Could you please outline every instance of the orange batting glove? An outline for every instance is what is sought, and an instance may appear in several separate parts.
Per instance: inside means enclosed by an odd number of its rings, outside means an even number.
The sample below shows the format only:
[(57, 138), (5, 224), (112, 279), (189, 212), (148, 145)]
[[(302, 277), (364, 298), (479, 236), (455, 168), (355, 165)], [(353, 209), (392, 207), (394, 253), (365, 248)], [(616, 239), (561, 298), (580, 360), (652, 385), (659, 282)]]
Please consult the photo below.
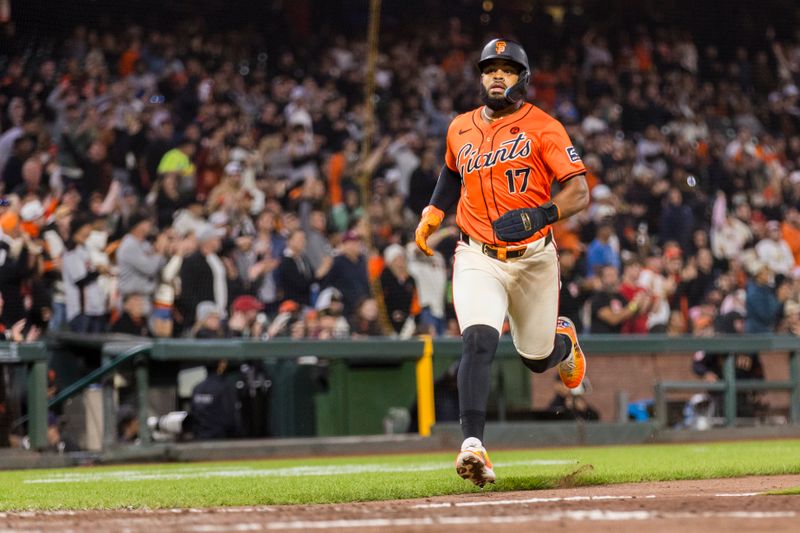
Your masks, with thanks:
[(427, 240), (432, 233), (439, 227), (443, 220), (444, 216), (444, 212), (432, 205), (428, 205), (422, 212), (421, 219), (415, 231), (415, 238), (418, 248), (424, 253), (429, 256), (433, 256), (433, 252), (427, 244)]

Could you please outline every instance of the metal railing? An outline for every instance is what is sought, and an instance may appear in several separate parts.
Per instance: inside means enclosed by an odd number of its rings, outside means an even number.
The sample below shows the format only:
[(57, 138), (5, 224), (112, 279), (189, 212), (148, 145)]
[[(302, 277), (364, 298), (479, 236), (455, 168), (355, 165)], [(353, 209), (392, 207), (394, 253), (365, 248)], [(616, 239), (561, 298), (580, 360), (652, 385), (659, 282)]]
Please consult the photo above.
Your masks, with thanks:
[[(27, 402), (28, 416), (31, 420), (28, 429), (28, 433), (31, 445), (34, 449), (41, 449), (47, 446), (47, 372), (48, 354), (45, 343), (41, 342), (26, 343), (22, 344), (6, 342), (1, 342), (0, 347), (0, 364), (23, 364), (27, 366)], [(17, 427), (25, 421), (18, 420), (11, 423), (12, 429)]]
[[(140, 438), (145, 445), (151, 442), (147, 423), (148, 365), (150, 361), (210, 361), (222, 359), (241, 361), (264, 359), (289, 360), (307, 356), (352, 362), (397, 361), (415, 361), (420, 432), (427, 435), (434, 421), (432, 359), (439, 357), (457, 358), (461, 352), (461, 339), (424, 339), (400, 340), (371, 338), (363, 340), (325, 341), (255, 340), (190, 340), (176, 339), (149, 341), (111, 342), (103, 345), (101, 366), (63, 390), (58, 396), (47, 402), (46, 369), (47, 354), (43, 343), (19, 345), (7, 343), (0, 345), (0, 362), (21, 362), (30, 364), (29, 383), (29, 407), (31, 442), (34, 447), (43, 447), (46, 443), (47, 408), (77, 394), (91, 384), (103, 379), (121, 365), (135, 361), (140, 421)], [(789, 418), (792, 423), (800, 423), (800, 381), (798, 357), (800, 353), (800, 337), (762, 334), (745, 336), (725, 335), (713, 337), (672, 337), (664, 335), (583, 335), (580, 343), (586, 352), (593, 355), (684, 353), (700, 350), (726, 354), (722, 381), (713, 383), (701, 381), (661, 381), (655, 384), (656, 416), (661, 424), (666, 424), (666, 396), (671, 391), (698, 390), (723, 392), (726, 423), (732, 425), (736, 421), (736, 391), (755, 390), (780, 390), (790, 392)], [(769, 381), (736, 380), (733, 354), (742, 352), (786, 352), (789, 358), (789, 379)], [(500, 341), (497, 357), (503, 359), (519, 357), (509, 338)], [(106, 416), (106, 444), (112, 443), (110, 411)], [(113, 406), (106, 400), (106, 412)], [(499, 410), (503, 415), (504, 409), (501, 403)]]

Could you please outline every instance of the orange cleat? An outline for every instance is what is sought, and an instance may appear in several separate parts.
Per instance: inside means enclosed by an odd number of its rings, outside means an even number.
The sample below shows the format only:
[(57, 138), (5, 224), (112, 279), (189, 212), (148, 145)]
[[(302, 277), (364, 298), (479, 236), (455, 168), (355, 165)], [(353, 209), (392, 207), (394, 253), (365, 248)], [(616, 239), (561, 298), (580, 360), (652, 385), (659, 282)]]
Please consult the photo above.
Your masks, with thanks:
[(465, 440), (461, 446), (461, 450), (455, 462), (456, 470), (459, 476), (473, 483), (479, 487), (483, 488), (486, 483), (494, 483), (496, 479), (492, 464), (486, 450), (479, 439), (472, 437)]
[(572, 349), (571, 354), (558, 365), (559, 376), (566, 387), (574, 389), (580, 386), (584, 378), (586, 370), (586, 358), (578, 343), (576, 330), (572, 321), (568, 318), (561, 316), (557, 318), (557, 333), (567, 335), (570, 339), (572, 343)]

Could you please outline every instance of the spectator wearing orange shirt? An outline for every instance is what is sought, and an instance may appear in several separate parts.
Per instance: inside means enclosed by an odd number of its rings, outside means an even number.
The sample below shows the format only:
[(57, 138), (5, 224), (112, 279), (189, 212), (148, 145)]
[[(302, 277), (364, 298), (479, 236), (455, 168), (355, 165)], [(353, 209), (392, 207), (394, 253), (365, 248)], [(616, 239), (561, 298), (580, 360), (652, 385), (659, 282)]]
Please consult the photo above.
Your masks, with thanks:
[(800, 212), (796, 207), (792, 206), (787, 210), (785, 219), (781, 226), (781, 234), (783, 239), (789, 246), (794, 258), (795, 266), (800, 266)]

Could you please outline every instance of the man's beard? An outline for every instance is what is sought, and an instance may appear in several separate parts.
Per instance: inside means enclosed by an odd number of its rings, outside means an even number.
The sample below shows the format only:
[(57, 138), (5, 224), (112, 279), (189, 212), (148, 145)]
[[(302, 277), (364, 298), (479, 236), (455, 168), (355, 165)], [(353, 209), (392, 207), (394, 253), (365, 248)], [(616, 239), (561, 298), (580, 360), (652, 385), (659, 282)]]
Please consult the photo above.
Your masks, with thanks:
[(482, 84), (480, 87), (481, 99), (482, 103), (492, 110), (497, 112), (506, 108), (510, 105), (509, 101), (504, 96), (498, 97), (494, 97), (490, 96), (486, 88)]

